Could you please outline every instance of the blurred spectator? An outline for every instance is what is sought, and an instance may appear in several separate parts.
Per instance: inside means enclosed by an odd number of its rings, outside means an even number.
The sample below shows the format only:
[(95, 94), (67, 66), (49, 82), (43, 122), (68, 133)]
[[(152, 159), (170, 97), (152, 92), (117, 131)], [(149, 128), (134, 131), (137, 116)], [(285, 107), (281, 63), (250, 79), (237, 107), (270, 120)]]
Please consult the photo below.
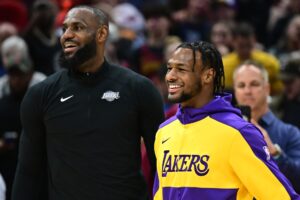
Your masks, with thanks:
[(0, 43), (1, 45), (3, 41), (10, 36), (15, 35), (17, 35), (18, 32), (16, 26), (15, 26), (12, 24), (8, 22), (2, 22), (4, 23), (0, 23)]
[(50, 1), (44, 0), (39, 0), (34, 3), (30, 20), (30, 22), (24, 35), (24, 38), (29, 48), (31, 58), (34, 64), (34, 69), (48, 75), (52, 74), (58, 68), (57, 62), (59, 54), (61, 50), (59, 38), (56, 34), (55, 23), (55, 18), (57, 13), (57, 9), (54, 3)]
[[(18, 32), (16, 26), (15, 26), (12, 24), (8, 22), (2, 22), (4, 23), (0, 23), (0, 47), (2, 43), (6, 38), (8, 38), (9, 36), (16, 35), (17, 35)], [(0, 77), (5, 73), (2, 62), (2, 60), (0, 57)], [(1, 50), (0, 52), (1, 54)]]
[(134, 45), (133, 43), (134, 48), (140, 47), (144, 42), (144, 37), (143, 33), (145, 25), (145, 21), (144, 17), (140, 11), (135, 7), (131, 4), (127, 3), (122, 3), (114, 7), (111, 11), (111, 17), (113, 21), (117, 25), (119, 26), (120, 30), (120, 35), (125, 37), (123, 38), (126, 38), (133, 39)]
[(289, 2), (291, 0), (277, 0), (273, 1), (271, 6), (270, 9), (268, 21), (267, 27), (268, 31), (271, 31), (274, 27), (278, 20), (287, 14), (288, 10)]
[(237, 101), (239, 105), (243, 105), (250, 106), (251, 110), (251, 122), (257, 126), (262, 132), (270, 154), (276, 162), (282, 172), (291, 182), (295, 190), (299, 193), (300, 191), (300, 132), (298, 128), (292, 125), (284, 123), (275, 116), (270, 110), (268, 104), (268, 97), (270, 93), (270, 86), (268, 80), (268, 74), (265, 68), (254, 62), (246, 61), (235, 70), (233, 75), (234, 83), (234, 88)]
[(168, 95), (168, 89), (165, 81), (165, 77), (167, 70), (166, 64), (172, 54), (175, 50), (182, 42), (179, 37), (175, 36), (168, 36), (165, 41), (164, 46), (164, 62), (159, 71), (158, 74), (157, 78), (153, 80), (154, 83), (160, 92), (164, 102), (164, 109), (165, 119), (167, 119), (171, 117), (176, 114), (178, 106), (177, 104), (171, 103), (169, 102), (167, 97)]
[(5, 75), (0, 78), (0, 122), (1, 120), (0, 129), (0, 171), (2, 174), (6, 183), (7, 189), (7, 199), (10, 199), (11, 189), (17, 162), (18, 144), (19, 138), (21, 131), (21, 125), (19, 113), (20, 111), (20, 105), (27, 88), (45, 79), (45, 75), (37, 72), (33, 72), (33, 67), (29, 55), (27, 46), (24, 40), (16, 36), (11, 36), (4, 41), (1, 47), (1, 53), (4, 67), (7, 72)]
[(164, 57), (164, 63), (168, 63), (167, 62), (175, 50), (182, 42), (182, 41), (179, 37), (172, 35), (170, 35), (166, 37), (164, 44), (164, 53), (163, 51)]
[(91, 2), (91, 4), (95, 4), (102, 3), (108, 4), (113, 7), (117, 6), (117, 5), (125, 2), (129, 2), (126, 0), (90, 0)]
[(189, 42), (203, 40), (209, 41), (209, 36), (211, 25), (212, 12), (211, 8), (212, 0), (187, 0), (187, 5), (184, 9), (174, 12), (172, 15), (174, 22), (174, 34), (179, 36), (183, 41)]
[(277, 95), (281, 92), (283, 87), (282, 83), (279, 79), (279, 73), (280, 69), (279, 62), (275, 57), (261, 50), (256, 47), (256, 39), (254, 30), (252, 26), (246, 23), (241, 23), (236, 25), (233, 31), (233, 44), (234, 50), (232, 53), (228, 54), (223, 57), (223, 61), (225, 73), (225, 86), (227, 90), (232, 90), (233, 85), (232, 78), (233, 72), (236, 67), (240, 64), (246, 60), (253, 60), (259, 63), (264, 66), (270, 75), (271, 91), (271, 95)]
[(117, 25), (118, 35), (118, 39), (114, 41), (113, 47), (115, 51), (115, 55), (117, 62), (123, 66), (129, 67), (129, 61), (133, 50), (139, 48), (144, 44), (145, 40), (144, 33), (145, 21), (144, 17), (140, 11), (135, 7), (131, 4), (127, 3), (122, 3), (112, 8), (111, 13), (110, 13), (112, 21)]
[(232, 40), (232, 36), (233, 24), (229, 22), (223, 21), (219, 21), (214, 24), (213, 24), (210, 36), (211, 41), (215, 46), (221, 54), (223, 56), (233, 51)]
[(252, 25), (255, 29), (255, 34), (257, 38), (257, 41), (262, 44), (265, 45), (267, 39), (267, 28), (269, 13), (270, 8), (274, 0), (235, 0), (236, 2), (237, 9), (236, 16), (236, 21), (239, 22), (245, 21)]
[(6, 198), (5, 199), (6, 193), (6, 186), (3, 178), (1, 174), (0, 175), (0, 200), (5, 200)]
[(290, 21), (295, 15), (300, 14), (300, 1), (298, 0), (286, 0), (288, 1), (282, 0), (277, 0), (280, 1), (283, 7), (284, 8), (279, 8), (285, 10), (281, 12), (285, 12), (274, 22), (273, 23), (273, 28), (269, 29), (268, 36), (268, 38), (266, 38), (266, 43), (267, 41), (268, 46), (271, 46), (278, 43), (279, 40), (282, 36), (287, 28), (286, 28), (288, 25)]
[(212, 5), (214, 14), (213, 16), (215, 22), (220, 20), (228, 22), (232, 22), (235, 20), (236, 14), (236, 4), (235, 0), (214, 0)]
[[(56, 16), (56, 23), (55, 21), (56, 27), (60, 27), (62, 24), (66, 14), (71, 8), (81, 4), (90, 4), (95, 1), (95, 3), (99, 1), (99, 0), (64, 0), (49, 0), (56, 4), (58, 8), (58, 12)], [(113, 0), (110, 1), (113, 2)]]
[(299, 15), (295, 15), (288, 24), (285, 31), (284, 32), (277, 44), (273, 46), (270, 50), (270, 52), (276, 56), (280, 61), (281, 65), (282, 66), (286, 65), (287, 59), (289, 58), (289, 54), (292, 52), (297, 51), (300, 49), (300, 13)]
[(290, 123), (300, 128), (300, 120), (299, 116), (300, 110), (300, 57), (298, 53), (298, 56), (294, 58), (293, 57), (289, 59), (286, 65), (282, 70), (281, 73), (281, 77), (283, 81), (284, 85), (284, 94), (281, 103), (279, 104), (279, 108), (281, 119), (285, 122)]
[(15, 25), (20, 33), (21, 32), (25, 29), (25, 28), (28, 22), (28, 12), (26, 7), (22, 1), (8, 0), (1, 0), (0, 3), (0, 23), (5, 22), (9, 22)]
[(146, 21), (146, 40), (145, 44), (133, 52), (130, 67), (131, 65), (132, 69), (145, 76), (153, 80), (157, 77), (160, 69), (164, 62), (163, 54), (165, 41), (169, 33), (171, 24), (170, 17), (168, 9), (164, 6), (160, 5), (147, 5), (144, 10), (144, 14)]

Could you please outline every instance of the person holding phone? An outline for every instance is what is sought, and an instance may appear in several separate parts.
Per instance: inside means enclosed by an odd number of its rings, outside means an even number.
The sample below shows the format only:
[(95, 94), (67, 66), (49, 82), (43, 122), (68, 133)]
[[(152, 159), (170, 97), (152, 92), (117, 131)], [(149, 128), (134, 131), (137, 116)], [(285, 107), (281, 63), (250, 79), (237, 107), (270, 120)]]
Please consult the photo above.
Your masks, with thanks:
[(269, 152), (278, 165), (280, 169), (291, 182), (298, 193), (300, 192), (300, 132), (298, 128), (290, 124), (286, 124), (276, 117), (271, 111), (268, 104), (268, 97), (270, 94), (270, 87), (267, 70), (254, 61), (247, 61), (237, 67), (233, 74), (234, 90), (236, 99), (238, 104), (244, 106), (249, 106), (251, 109), (251, 122), (262, 132), (268, 147)]

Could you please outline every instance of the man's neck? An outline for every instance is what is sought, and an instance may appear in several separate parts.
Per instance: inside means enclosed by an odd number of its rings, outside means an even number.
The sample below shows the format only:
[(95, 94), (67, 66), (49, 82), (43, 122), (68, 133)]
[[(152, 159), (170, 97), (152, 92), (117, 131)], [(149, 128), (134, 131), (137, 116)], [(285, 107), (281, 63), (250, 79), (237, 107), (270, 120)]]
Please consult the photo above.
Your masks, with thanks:
[(100, 59), (95, 57), (95, 58), (92, 59), (86, 62), (82, 65), (79, 67), (79, 71), (85, 73), (89, 73), (87, 72), (92, 73), (98, 71), (100, 67), (101, 67), (104, 62), (104, 58)]
[(269, 110), (268, 106), (264, 106), (263, 108), (261, 107), (256, 109), (252, 109), (251, 112), (252, 112), (251, 115), (252, 119), (256, 120), (254, 121), (259, 121), (262, 117), (262, 116), (266, 114)]

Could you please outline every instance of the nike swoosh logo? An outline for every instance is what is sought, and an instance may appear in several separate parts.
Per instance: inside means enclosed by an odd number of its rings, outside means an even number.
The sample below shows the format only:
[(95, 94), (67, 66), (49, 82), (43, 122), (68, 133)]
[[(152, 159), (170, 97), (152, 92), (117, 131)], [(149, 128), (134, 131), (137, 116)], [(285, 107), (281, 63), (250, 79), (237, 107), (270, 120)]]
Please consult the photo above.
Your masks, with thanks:
[(163, 144), (171, 138), (170, 136), (169, 138), (162, 140), (162, 144)]
[(67, 101), (68, 100), (74, 96), (75, 95), (72, 95), (65, 98), (61, 97), (60, 101), (63, 102)]

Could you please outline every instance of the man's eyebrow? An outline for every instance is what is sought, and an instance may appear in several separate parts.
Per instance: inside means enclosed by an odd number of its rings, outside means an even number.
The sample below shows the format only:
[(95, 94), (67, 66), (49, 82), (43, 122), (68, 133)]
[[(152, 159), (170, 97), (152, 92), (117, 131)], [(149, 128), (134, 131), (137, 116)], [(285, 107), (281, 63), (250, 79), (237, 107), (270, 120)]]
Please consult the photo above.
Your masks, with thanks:
[(87, 22), (84, 21), (86, 20), (79, 20), (81, 21), (78, 20), (76, 21), (72, 21), (68, 23), (66, 22), (63, 23), (63, 27), (67, 27), (69, 25), (76, 25), (74, 26), (78, 25), (82, 25), (87, 26)]
[(186, 66), (185, 63), (181, 63), (177, 62), (173, 63), (175, 62), (167, 62), (167, 65), (175, 65), (179, 67), (184, 66)]

